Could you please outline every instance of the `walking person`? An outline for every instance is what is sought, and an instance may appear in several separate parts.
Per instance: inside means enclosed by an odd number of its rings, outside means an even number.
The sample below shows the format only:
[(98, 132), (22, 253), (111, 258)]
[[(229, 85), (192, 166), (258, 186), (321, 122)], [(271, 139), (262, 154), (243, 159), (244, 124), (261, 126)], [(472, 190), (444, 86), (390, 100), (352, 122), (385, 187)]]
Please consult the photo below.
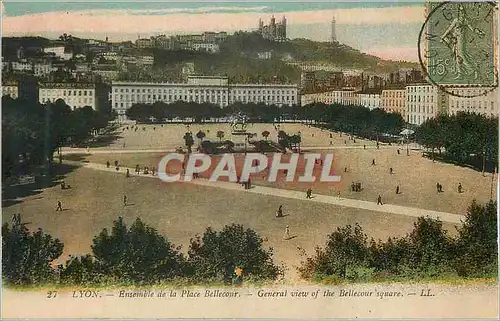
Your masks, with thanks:
[(284, 234), (283, 239), (287, 240), (290, 239), (290, 230), (288, 224), (285, 229), (285, 230)]
[(391, 167), (389, 171), (392, 176), (393, 173), (393, 168)]
[(373, 158), (372, 163), (372, 164), (370, 165), (375, 166), (375, 158), (374, 160)]
[(458, 193), (462, 193), (462, 187), (461, 183), (459, 183), (458, 187), (457, 190), (458, 188)]
[(366, 145), (363, 145), (363, 147), (366, 151)]
[(123, 197), (123, 205), (126, 206), (127, 206), (127, 197), (125, 194)]
[(381, 195), (379, 195), (377, 201), (377, 205), (383, 205)]
[(61, 201), (57, 201), (57, 206), (56, 211), (63, 211), (62, 205)]
[(396, 190), (396, 191), (397, 196), (400, 192), (400, 188), (399, 185), (397, 185)]
[(310, 187), (306, 192), (306, 197), (307, 199), (311, 199), (312, 197), (311, 198), (312, 190)]
[(110, 168), (110, 163), (108, 160), (106, 163), (106, 167), (109, 168)]
[(129, 178), (130, 177), (130, 173), (128, 167), (126, 170), (126, 178)]
[(283, 214), (282, 205), (280, 205), (276, 213), (276, 217), (278, 218), (283, 217)]

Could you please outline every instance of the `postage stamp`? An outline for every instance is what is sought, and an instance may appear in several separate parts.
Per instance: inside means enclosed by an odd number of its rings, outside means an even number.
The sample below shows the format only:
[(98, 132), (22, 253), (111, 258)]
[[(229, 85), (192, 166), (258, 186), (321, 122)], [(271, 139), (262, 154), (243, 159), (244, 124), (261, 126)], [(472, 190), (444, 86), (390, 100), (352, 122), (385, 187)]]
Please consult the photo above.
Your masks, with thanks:
[(496, 44), (498, 40), (496, 29), (496, 18), (497, 4), (492, 2), (429, 2), (426, 6), (427, 18), (422, 28), (419, 41), (420, 47), (419, 58), (426, 71), (429, 81), (441, 87), (462, 86), (475, 86), (494, 87), (498, 86), (497, 61)]
[(53, 2), (1, 2), (2, 38), (2, 185), (2, 319), (300, 319), (499, 319), (498, 257), (498, 23), (497, 3), (477, 2), (267, 1), (169, 1)]

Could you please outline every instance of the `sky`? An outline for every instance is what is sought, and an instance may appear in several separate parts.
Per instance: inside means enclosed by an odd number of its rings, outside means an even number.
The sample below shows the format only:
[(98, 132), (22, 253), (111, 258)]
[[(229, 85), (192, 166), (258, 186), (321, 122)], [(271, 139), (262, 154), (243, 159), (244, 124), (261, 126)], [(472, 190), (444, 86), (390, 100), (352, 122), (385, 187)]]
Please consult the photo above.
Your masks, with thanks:
[(129, 40), (161, 34), (175, 34), (198, 33), (204, 31), (231, 31), (256, 29), (260, 17), (267, 23), (273, 14), (278, 19), (286, 15), (288, 26), (286, 35), (290, 38), (307, 38), (319, 41), (326, 41), (330, 40), (332, 16), (336, 21), (335, 27), (337, 39), (341, 42), (367, 53), (387, 59), (414, 61), (418, 60), (417, 48), (418, 34), (424, 21), (424, 3), (406, 2), (365, 2), (355, 1), (333, 2), (298, 2), (277, 0), (265, 2), (248, 1), (202, 2), (150, 2), (146, 1), (96, 2), (91, 0), (83, 2), (64, 2), (60, 1), (44, 2), (12, 2), (2, 3), (2, 22), (3, 36), (40, 35), (54, 39), (64, 32), (79, 37), (103, 39), (108, 36), (111, 41)]

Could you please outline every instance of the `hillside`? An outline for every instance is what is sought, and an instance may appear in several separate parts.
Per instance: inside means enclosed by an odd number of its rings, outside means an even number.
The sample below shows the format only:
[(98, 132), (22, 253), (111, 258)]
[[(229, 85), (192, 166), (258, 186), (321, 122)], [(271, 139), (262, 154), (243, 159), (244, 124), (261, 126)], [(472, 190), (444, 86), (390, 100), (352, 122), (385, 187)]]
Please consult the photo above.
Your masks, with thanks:
[[(341, 68), (352, 68), (375, 72), (388, 72), (401, 67), (409, 67), (418, 68), (417, 64), (411, 63), (387, 61), (371, 55), (365, 54), (346, 45), (312, 41), (307, 39), (294, 39), (290, 41), (279, 43), (263, 39), (257, 32), (238, 32), (229, 36), (226, 41), (220, 45), (220, 52), (215, 54), (182, 50), (169, 51), (158, 49), (138, 49), (132, 50), (131, 54), (142, 55), (153, 55), (155, 59), (153, 70), (134, 69), (120, 75), (120, 80), (167, 81), (178, 81), (182, 80), (181, 69), (188, 63), (194, 63), (196, 73), (210, 75), (227, 75), (231, 81), (244, 83), (253, 82), (262, 83), (266, 82), (299, 83), (301, 71), (298, 67), (288, 64), (292, 62), (317, 62)], [(3, 38), (2, 55), (9, 60), (15, 57), (17, 48), (21, 45), (26, 48), (53, 44), (56, 41), (40, 37), (25, 37), (21, 38)], [(84, 47), (85, 40), (69, 36), (56, 40), (59, 43), (64, 42), (76, 52), (85, 52)], [(267, 55), (264, 60), (262, 55)]]

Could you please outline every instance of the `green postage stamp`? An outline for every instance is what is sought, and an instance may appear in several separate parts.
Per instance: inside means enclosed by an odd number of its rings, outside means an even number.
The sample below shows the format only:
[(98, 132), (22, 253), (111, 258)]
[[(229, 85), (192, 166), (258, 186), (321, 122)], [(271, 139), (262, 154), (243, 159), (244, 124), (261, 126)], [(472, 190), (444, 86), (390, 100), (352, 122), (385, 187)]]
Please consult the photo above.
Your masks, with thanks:
[(423, 58), (420, 59), (425, 59), (429, 78), (438, 85), (469, 85), (492, 86), (497, 82), (495, 63), (496, 54), (495, 49), (496, 37), (494, 20), (496, 16), (496, 7), (494, 3), (486, 2), (461, 2), (449, 3), (431, 2), (426, 5), (427, 13), (427, 20), (422, 30), (420, 42), (424, 42)]

